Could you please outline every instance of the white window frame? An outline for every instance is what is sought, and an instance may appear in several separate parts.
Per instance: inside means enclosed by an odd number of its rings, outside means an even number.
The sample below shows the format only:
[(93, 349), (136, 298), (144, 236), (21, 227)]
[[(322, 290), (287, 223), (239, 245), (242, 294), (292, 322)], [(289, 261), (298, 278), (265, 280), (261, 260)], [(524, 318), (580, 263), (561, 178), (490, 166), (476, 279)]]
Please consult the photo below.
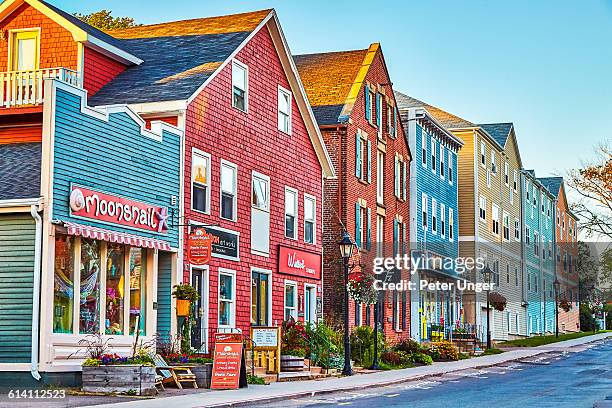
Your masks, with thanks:
[(377, 203), (383, 205), (384, 203), (384, 184), (385, 180), (384, 179), (384, 161), (385, 153), (380, 150), (377, 150), (377, 180), (376, 178), (377, 186)]
[(429, 213), (428, 208), (428, 198), (427, 194), (423, 193), (422, 194), (422, 198), (421, 203), (422, 201), (421, 216), (422, 220), (421, 225), (424, 231), (428, 231), (429, 222), (428, 217)]
[(494, 149), (491, 149), (491, 171), (494, 176), (496, 176), (498, 172), (496, 162), (496, 153)]
[(448, 224), (448, 233), (449, 241), (452, 242), (454, 241), (454, 209), (451, 207), (449, 207)]
[(480, 149), (481, 153), (480, 162), (481, 167), (486, 168), (486, 145), (484, 141), (481, 141)]
[(445, 161), (444, 147), (443, 143), (440, 143), (440, 158), (439, 162), (440, 172), (440, 179), (443, 180), (445, 179), (446, 167), (445, 169), (446, 163), (445, 165), (446, 159)]
[(288, 280), (284, 280), (284, 294), (283, 301), (284, 305), (283, 312), (283, 319), (286, 319), (286, 314), (288, 307), (286, 302), (287, 298), (287, 287), (291, 285), (294, 289), (293, 302), (294, 305), (291, 309), (291, 315), (296, 322), (298, 319), (298, 293), (299, 287), (297, 281)]
[(518, 185), (518, 173), (516, 169), (514, 169), (513, 172), (513, 190), (516, 194), (517, 193)]
[(427, 168), (428, 159), (429, 151), (428, 153), (427, 133), (426, 133), (424, 128), (421, 128), (421, 138), (422, 144), (421, 142), (422, 157), (421, 164), (423, 168)]
[(521, 233), (522, 229), (520, 224), (520, 220), (517, 218), (515, 218), (515, 224), (514, 222), (515, 227), (514, 234), (513, 233), (515, 241), (520, 241)]
[[(308, 283), (304, 283), (304, 295), (303, 299), (304, 305), (303, 303), (304, 313), (304, 323), (306, 324), (310, 323), (314, 324), (316, 323), (318, 319), (317, 314), (316, 305), (318, 293), (317, 292), (317, 285)], [(314, 306), (311, 311), (312, 313), (312, 318), (311, 322), (306, 321), (306, 310), (308, 306), (306, 302), (306, 292), (308, 288), (312, 288), (314, 296), (313, 300), (314, 302)]]
[[(479, 199), (479, 220), (486, 223), (486, 219), (487, 207), (486, 197), (481, 195)], [(482, 210), (484, 210), (484, 217), (482, 217)]]
[[(502, 235), (502, 239), (505, 241), (510, 241), (511, 237), (510, 219), (510, 215), (507, 211), (502, 211), (502, 229), (501, 233)], [(504, 235), (504, 229), (507, 228), (508, 234), (506, 238)]]
[[(236, 275), (236, 271), (229, 269), (220, 267), (218, 270), (217, 291), (217, 324), (219, 329), (231, 329), (236, 327), (236, 282), (237, 284)], [(219, 322), (219, 317), (220, 305), (222, 301), (220, 297), (220, 279), (221, 275), (231, 276), (233, 281), (232, 288), (232, 296), (230, 312), (230, 325), (221, 325)]]
[(437, 235), (437, 223), (438, 219), (437, 212), (437, 200), (433, 197), (431, 201), (432, 203), (432, 217), (431, 230), (432, 234)]
[(446, 222), (446, 208), (444, 204), (440, 202), (440, 237), (445, 238), (447, 233), (446, 231), (447, 227)]
[(486, 169), (486, 182), (487, 188), (491, 189), (491, 182), (492, 176), (491, 171), (490, 169)]
[(451, 149), (449, 149), (448, 152), (448, 165), (447, 174), (448, 174), (447, 178), (450, 185), (453, 185), (455, 177), (456, 177), (454, 173), (454, 168), (453, 161), (454, 163), (453, 157), (453, 153)]
[(510, 175), (509, 174), (509, 164), (507, 160), (504, 164), (504, 182), (507, 187), (509, 186), (509, 179)]
[[(192, 148), (191, 175), (191, 198), (190, 202), (191, 210), (200, 213), (206, 214), (210, 214), (211, 208), (211, 174), (212, 162), (210, 154), (200, 150), (196, 148)], [(193, 166), (194, 156), (198, 156), (207, 160), (208, 161), (206, 177), (207, 181), (206, 188), (207, 186), (206, 197), (207, 207), (204, 211), (194, 208), (193, 192), (194, 182)]]
[[(251, 184), (251, 207), (263, 211), (270, 212), (270, 198), (271, 200), (270, 194), (271, 190), (270, 183), (270, 177), (256, 171), (252, 171)], [(254, 183), (253, 182), (255, 178), (262, 180), (266, 182), (267, 190), (267, 201), (265, 209), (261, 207), (253, 205), (253, 197), (254, 191), (253, 187)]]
[(431, 170), (433, 174), (436, 174), (437, 170), (437, 163), (436, 165), (437, 158), (436, 139), (435, 139), (432, 134), (430, 145), (431, 143), (431, 162), (432, 160), (431, 166)]
[(381, 257), (383, 256), (384, 240), (384, 216), (377, 214), (376, 217), (376, 230), (377, 256)]
[[(232, 59), (232, 64), (231, 77), (232, 75), (231, 84), (232, 84), (231, 89), (231, 103), (233, 108), (241, 112), (248, 113), (249, 101), (249, 70), (247, 65), (243, 63), (236, 59)], [(245, 105), (243, 110), (239, 108), (234, 105), (233, 92), (234, 85), (233, 70), (234, 66), (244, 69), (245, 73), (245, 86), (244, 95)]]
[[(285, 186), (284, 193), (284, 220), (283, 224), (284, 228), (284, 234), (285, 238), (296, 240), (298, 239), (298, 231), (299, 199), (299, 193), (297, 189), (291, 187)], [(287, 228), (287, 220), (286, 216), (288, 215), (287, 210), (287, 193), (293, 193), (295, 198), (294, 201), (294, 205), (295, 211), (293, 224), (294, 230), (294, 236), (292, 237), (286, 235)]]
[[(317, 215), (317, 201), (315, 196), (305, 193), (304, 196), (304, 243), (315, 245), (317, 241), (316, 237), (317, 233), (317, 221), (316, 223)], [(313, 205), (314, 214), (314, 219), (310, 220), (306, 219), (306, 201), (312, 201)], [(306, 222), (311, 221), (313, 225), (313, 241), (309, 243), (306, 239)]]
[[(223, 159), (221, 159), (219, 171), (219, 181), (220, 185), (219, 194), (219, 215), (221, 219), (237, 222), (237, 213), (238, 179), (238, 166), (235, 164)], [(223, 195), (222, 170), (224, 166), (233, 169), (234, 173), (234, 177), (233, 184), (234, 182), (233, 203), (233, 218), (226, 218), (222, 216), (222, 199)]]
[[(491, 214), (492, 222), (492, 228), (491, 230), (494, 235), (500, 235), (500, 222), (499, 217), (500, 209), (498, 205), (494, 204), (492, 204), (492, 210)], [(497, 232), (495, 232), (495, 226), (497, 222)]]
[[(278, 88), (278, 113), (277, 111), (278, 130), (288, 135), (292, 135), (292, 92), (279, 85)], [(284, 113), (288, 116), (288, 129), (286, 130), (281, 128), (280, 123), (281, 116), (284, 112), (281, 111), (280, 107), (281, 97), (284, 95), (288, 96), (288, 112)]]

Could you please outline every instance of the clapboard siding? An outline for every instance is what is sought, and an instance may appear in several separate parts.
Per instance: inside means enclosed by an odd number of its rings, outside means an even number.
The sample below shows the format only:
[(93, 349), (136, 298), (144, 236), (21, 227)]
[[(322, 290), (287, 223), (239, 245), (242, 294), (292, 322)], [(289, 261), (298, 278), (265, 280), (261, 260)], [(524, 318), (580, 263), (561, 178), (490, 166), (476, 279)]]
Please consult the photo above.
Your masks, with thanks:
[(157, 332), (162, 336), (166, 336), (171, 331), (171, 297), (172, 259), (172, 255), (167, 253), (160, 253), (159, 258), (158, 280), (157, 291), (157, 300), (158, 304), (157, 315)]
[(30, 361), (31, 353), (31, 334), (33, 287), (33, 275), (35, 250), (35, 222), (30, 215), (0, 215), (0, 363), (26, 363)]
[(474, 193), (475, 189), (474, 176), (474, 137), (473, 132), (456, 132), (455, 134), (464, 141), (464, 145), (459, 152), (458, 166), (459, 198), (459, 235), (470, 237), (475, 235), (475, 208)]
[[(81, 112), (81, 101), (79, 96), (62, 89), (57, 89), (56, 117), (54, 147), (54, 197), (53, 218), (81, 223), (86, 221), (71, 218), (68, 204), (72, 182), (82, 186), (154, 205), (172, 207), (171, 200), (174, 195), (178, 207), (180, 176), (180, 137), (170, 132), (164, 132), (161, 141), (142, 135), (140, 125), (124, 112), (112, 113), (107, 121), (98, 119)], [(154, 238), (167, 240), (173, 247), (178, 247), (178, 233), (176, 228), (172, 228), (165, 234), (135, 230), (86, 220), (87, 224), (102, 228)]]

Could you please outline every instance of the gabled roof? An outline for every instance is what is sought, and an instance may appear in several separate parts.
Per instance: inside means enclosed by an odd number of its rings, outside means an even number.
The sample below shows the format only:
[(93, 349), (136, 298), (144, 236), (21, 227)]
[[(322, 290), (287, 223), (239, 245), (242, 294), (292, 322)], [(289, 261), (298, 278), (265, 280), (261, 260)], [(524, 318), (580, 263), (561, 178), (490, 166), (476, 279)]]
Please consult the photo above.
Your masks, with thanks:
[(294, 60), (304, 84), (311, 106), (320, 125), (336, 124), (340, 122), (340, 117), (343, 113), (353, 86), (363, 66), (369, 49), (356, 50), (310, 54), (294, 56)]
[(41, 183), (41, 143), (24, 143), (22, 144), (12, 144), (0, 145), (0, 200), (8, 200), (34, 198), (40, 197)]
[(513, 123), (503, 123), (481, 124), (477, 125), (481, 127), (485, 130), (493, 137), (500, 146), (504, 147), (508, 139), (511, 134), (513, 127)]
[(145, 62), (138, 66), (130, 67), (116, 77), (89, 99), (92, 105), (106, 105), (120, 103), (136, 104), (141, 103), (183, 100), (190, 98), (241, 46), (250, 35), (273, 15), (272, 9), (253, 12), (234, 15), (179, 21), (143, 26), (127, 29), (108, 31), (112, 35), (118, 37), (127, 49), (143, 58)]
[(557, 198), (560, 191), (561, 186), (563, 185), (564, 181), (563, 177), (547, 177), (543, 178), (538, 178), (538, 181), (546, 188)]
[(7, 17), (25, 3), (37, 10), (70, 32), (76, 42), (82, 43), (98, 51), (127, 65), (142, 63), (142, 59), (126, 50), (120, 41), (89, 25), (49, 3), (42, 0), (4, 0), (0, 5), (0, 21)]
[(448, 129), (454, 129), (478, 127), (479, 126), (469, 121), (445, 111), (441, 109), (395, 90), (395, 95), (399, 110), (410, 108), (417, 108), (421, 107), (426, 109), (430, 113), (431, 113), (440, 124)]

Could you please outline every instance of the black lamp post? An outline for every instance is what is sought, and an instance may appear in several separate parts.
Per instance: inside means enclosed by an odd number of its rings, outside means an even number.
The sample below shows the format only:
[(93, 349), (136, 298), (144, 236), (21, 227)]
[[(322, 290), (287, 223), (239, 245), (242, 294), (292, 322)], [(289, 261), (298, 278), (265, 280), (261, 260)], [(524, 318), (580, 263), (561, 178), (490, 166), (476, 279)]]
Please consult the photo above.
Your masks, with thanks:
[[(489, 297), (490, 292), (489, 285), (487, 285), (487, 308), (486, 310), (487, 316), (486, 322), (487, 320), (487, 349), (491, 349), (492, 347), (491, 335), (490, 316), (490, 295)], [(484, 282), (488, 284), (492, 281), (493, 273), (488, 264), (482, 272), (481, 271), (483, 278)]]
[(560, 283), (557, 278), (556, 276), (555, 279), (553, 283), (555, 294), (555, 337), (558, 338), (559, 334), (559, 323), (558, 300), (560, 287)]
[(350, 376), (353, 374), (350, 360), (351, 356), (349, 330), (349, 297), (348, 292), (349, 270), (349, 261), (352, 255), (353, 248), (354, 244), (347, 232), (345, 232), (342, 240), (338, 243), (343, 261), (344, 273), (344, 285), (345, 283), (344, 292), (344, 367), (342, 373), (343, 375)]
[(378, 363), (378, 342), (379, 308), (379, 293), (377, 293), (377, 297), (376, 302), (374, 306), (374, 351), (373, 362), (370, 368), (372, 370), (380, 370), (380, 367)]

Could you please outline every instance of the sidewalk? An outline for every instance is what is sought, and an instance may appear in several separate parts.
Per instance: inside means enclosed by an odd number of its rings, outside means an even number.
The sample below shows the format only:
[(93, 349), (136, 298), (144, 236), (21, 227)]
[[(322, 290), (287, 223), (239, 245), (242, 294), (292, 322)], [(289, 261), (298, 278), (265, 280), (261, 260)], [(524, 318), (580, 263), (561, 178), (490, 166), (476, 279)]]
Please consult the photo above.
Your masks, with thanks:
[[(116, 403), (111, 405), (128, 408), (165, 408), (169, 406), (182, 407), (216, 407), (236, 405), (244, 405), (250, 403), (264, 403), (274, 400), (295, 398), (333, 392), (353, 390), (386, 385), (420, 379), (424, 377), (440, 375), (467, 369), (481, 368), (530, 357), (552, 351), (559, 351), (582, 345), (609, 337), (612, 337), (612, 333), (601, 333), (596, 335), (525, 349), (516, 349), (497, 355), (485, 356), (452, 362), (436, 363), (432, 365), (399, 370), (393, 370), (346, 377), (288, 383), (273, 383), (267, 386), (259, 385), (250, 385), (247, 389), (224, 391), (204, 392), (178, 396)], [(110, 405), (96, 405), (102, 407)]]

